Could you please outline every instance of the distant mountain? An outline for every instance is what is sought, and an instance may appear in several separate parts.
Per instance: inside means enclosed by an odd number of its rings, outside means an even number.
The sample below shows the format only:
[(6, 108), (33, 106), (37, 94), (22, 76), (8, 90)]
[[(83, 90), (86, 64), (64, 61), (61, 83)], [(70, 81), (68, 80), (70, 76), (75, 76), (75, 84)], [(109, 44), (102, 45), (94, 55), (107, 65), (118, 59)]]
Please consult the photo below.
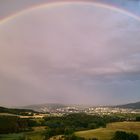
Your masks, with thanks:
[(27, 112), (34, 113), (38, 113), (36, 111), (29, 109), (21, 109), (9, 108), (1, 107), (0, 105), (0, 113), (6, 113), (19, 115), (26, 114)]
[(40, 112), (56, 112), (61, 109), (76, 109), (81, 110), (85, 108), (87, 108), (87, 106), (81, 105), (67, 104), (52, 103), (46, 103), (46, 104), (32, 105), (21, 107), (19, 108), (24, 108), (34, 110)]
[(54, 103), (45, 103), (47, 104), (42, 104), (30, 105), (21, 107), (19, 108), (28, 109), (34, 110), (40, 112), (49, 112), (53, 110), (56, 110), (57, 109), (66, 107), (68, 105)]
[(135, 102), (137, 103), (131, 103), (122, 105), (118, 105), (117, 107), (124, 108), (136, 109), (140, 109), (140, 102)]
[[(64, 110), (66, 113), (69, 110), (78, 110), (80, 111), (88, 109), (90, 107), (99, 107), (97, 106), (80, 105), (64, 104), (54, 103), (48, 103), (44, 104), (38, 104), (26, 106), (20, 107), (17, 108), (24, 109), (33, 110), (39, 112), (60, 112)], [(131, 103), (122, 105), (110, 106), (107, 107), (116, 107), (123, 108), (136, 109), (140, 109), (140, 102), (135, 102), (137, 103)], [(102, 107), (104, 107), (103, 105)]]

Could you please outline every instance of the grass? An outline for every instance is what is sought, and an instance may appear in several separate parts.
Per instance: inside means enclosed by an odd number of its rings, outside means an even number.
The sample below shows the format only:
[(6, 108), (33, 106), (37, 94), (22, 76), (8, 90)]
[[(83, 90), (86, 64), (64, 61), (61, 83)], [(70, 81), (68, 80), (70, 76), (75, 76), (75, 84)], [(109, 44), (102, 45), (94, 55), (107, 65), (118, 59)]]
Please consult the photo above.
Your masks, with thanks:
[(0, 135), (0, 140), (20, 140), (23, 136), (24, 138), (24, 134), (23, 133), (19, 133), (17, 134), (4, 134)]
[(33, 131), (35, 132), (31, 132), (25, 135), (25, 137), (26, 139), (24, 140), (43, 140), (44, 138), (43, 132), (41, 132)]
[(132, 132), (139, 135), (140, 138), (140, 122), (115, 122), (117, 123), (112, 123), (108, 124), (106, 128), (102, 128), (91, 130), (85, 131), (81, 131), (74, 133), (78, 136), (86, 138), (98, 138), (100, 140), (110, 140), (113, 136), (114, 132), (119, 130), (121, 131)]

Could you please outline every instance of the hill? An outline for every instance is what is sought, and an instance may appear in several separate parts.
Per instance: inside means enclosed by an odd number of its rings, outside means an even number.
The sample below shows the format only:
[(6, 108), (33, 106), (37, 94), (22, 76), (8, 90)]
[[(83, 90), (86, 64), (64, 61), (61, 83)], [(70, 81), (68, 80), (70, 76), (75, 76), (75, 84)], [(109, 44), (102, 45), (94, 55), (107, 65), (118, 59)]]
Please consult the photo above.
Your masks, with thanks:
[(25, 106), (19, 107), (17, 108), (25, 109), (29, 109), (34, 110), (40, 112), (59, 112), (60, 110), (60, 113), (63, 109), (64, 112), (68, 112), (73, 110), (73, 112), (80, 112), (84, 111), (83, 112), (87, 111), (90, 107), (96, 108), (97, 107), (108, 107), (115, 108), (113, 107), (128, 109), (126, 108), (131, 109), (140, 109), (140, 102), (135, 102), (137, 103), (131, 103), (122, 105), (110, 106), (100, 106), (84, 105), (68, 104), (62, 104), (54, 103), (38, 104)]
[(79, 110), (79, 111), (89, 108), (87, 107), (91, 107), (92, 106), (84, 105), (72, 104), (68, 104), (54, 103), (47, 103), (45, 104), (38, 104), (25, 106), (19, 107), (17, 108), (29, 109), (34, 110), (40, 112), (58, 112), (58, 109), (60, 112), (61, 108), (63, 110)]
[(38, 113), (36, 111), (29, 109), (20, 109), (10, 108), (0, 107), (0, 113), (6, 113), (20, 115), (28, 115), (30, 112), (30, 114), (33, 113)]
[(140, 109), (140, 102), (135, 102), (137, 103), (132, 103), (121, 105), (116, 106), (120, 108), (125, 108), (136, 109)]
[(40, 112), (50, 112), (56, 110), (60, 108), (63, 108), (67, 106), (63, 104), (51, 103), (47, 103), (45, 104), (39, 104), (31, 105), (20, 107), (18, 108), (29, 109), (34, 110)]

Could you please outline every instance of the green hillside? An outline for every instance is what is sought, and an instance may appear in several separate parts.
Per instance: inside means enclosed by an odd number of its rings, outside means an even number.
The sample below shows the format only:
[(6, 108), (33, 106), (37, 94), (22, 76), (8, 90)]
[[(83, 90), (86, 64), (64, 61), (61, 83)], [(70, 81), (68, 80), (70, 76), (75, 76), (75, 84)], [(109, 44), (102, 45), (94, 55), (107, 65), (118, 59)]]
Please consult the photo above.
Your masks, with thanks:
[(6, 113), (20, 115), (28, 115), (30, 111), (31, 114), (32, 113), (36, 113), (38, 112), (28, 109), (18, 109), (10, 108), (0, 107), (0, 113)]

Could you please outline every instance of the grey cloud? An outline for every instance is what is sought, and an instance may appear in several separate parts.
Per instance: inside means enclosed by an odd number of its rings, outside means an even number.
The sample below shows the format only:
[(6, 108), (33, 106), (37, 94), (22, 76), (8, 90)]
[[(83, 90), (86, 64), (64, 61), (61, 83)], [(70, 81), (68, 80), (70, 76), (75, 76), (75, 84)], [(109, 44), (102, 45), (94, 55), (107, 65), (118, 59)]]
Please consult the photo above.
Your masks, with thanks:
[[(1, 77), (0, 81), (2, 86), (0, 90), (3, 100), (2, 104), (14, 104), (13, 100), (16, 95), (19, 100), (16, 104), (28, 104), (32, 103), (49, 102), (77, 103), (94, 104), (106, 104), (121, 103), (126, 97), (126, 102), (132, 99), (136, 100), (139, 96), (140, 87), (139, 89), (140, 69), (139, 64), (140, 50), (139, 46), (140, 34), (140, 22), (126, 15), (108, 10), (89, 5), (84, 6), (80, 5), (70, 5), (68, 6), (60, 7), (49, 9), (40, 9), (32, 11), (14, 19), (0, 26), (0, 40), (1, 44), (0, 49), (0, 69)], [(134, 91), (135, 97), (130, 93)], [(13, 97), (7, 97), (10, 93)], [(121, 96), (122, 93), (124, 97)], [(27, 100), (25, 99), (29, 96)]]

